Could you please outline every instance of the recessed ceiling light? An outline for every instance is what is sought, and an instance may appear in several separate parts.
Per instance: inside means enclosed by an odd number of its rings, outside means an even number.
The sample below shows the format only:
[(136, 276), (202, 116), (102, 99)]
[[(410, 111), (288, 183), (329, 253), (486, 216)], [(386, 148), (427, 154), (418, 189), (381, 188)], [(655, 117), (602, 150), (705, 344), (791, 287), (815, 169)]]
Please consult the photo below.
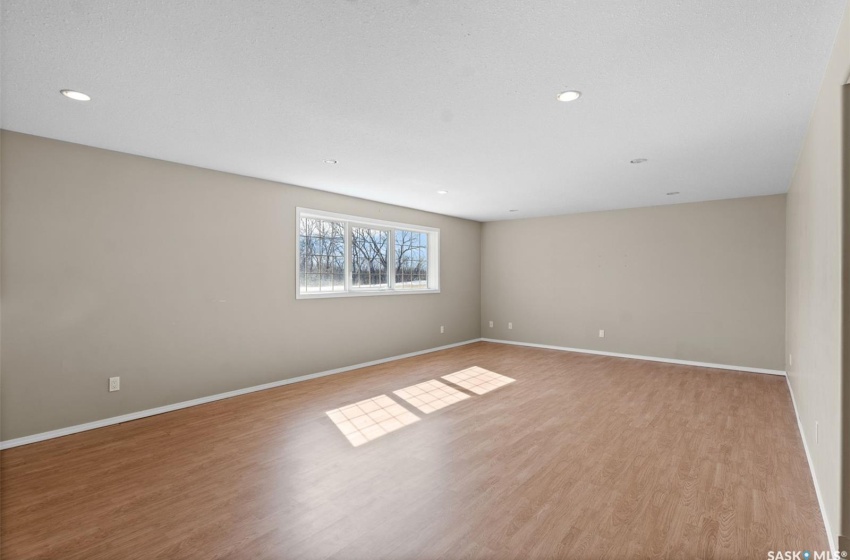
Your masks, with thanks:
[(567, 102), (573, 101), (577, 99), (581, 96), (581, 92), (573, 90), (570, 90), (559, 93), (557, 96), (558, 101)]
[(443, 195), (448, 194), (448, 191), (446, 190), (439, 190), (438, 189), (437, 194)]
[(639, 164), (648, 161), (646, 158), (637, 158), (635, 159), (630, 160), (631, 165), (632, 164)]
[(69, 98), (74, 100), (81, 101), (87, 101), (91, 100), (91, 97), (84, 93), (72, 90), (66, 89), (61, 89), (60, 93)]
[(517, 209), (510, 209), (509, 212), (514, 213), (520, 211)]
[(672, 191), (674, 192), (670, 192), (666, 193), (667, 196), (676, 195), (680, 194), (680, 192), (678, 191)]
[(326, 159), (325, 158), (324, 163), (329, 164), (336, 164), (338, 163), (337, 160), (333, 159)]

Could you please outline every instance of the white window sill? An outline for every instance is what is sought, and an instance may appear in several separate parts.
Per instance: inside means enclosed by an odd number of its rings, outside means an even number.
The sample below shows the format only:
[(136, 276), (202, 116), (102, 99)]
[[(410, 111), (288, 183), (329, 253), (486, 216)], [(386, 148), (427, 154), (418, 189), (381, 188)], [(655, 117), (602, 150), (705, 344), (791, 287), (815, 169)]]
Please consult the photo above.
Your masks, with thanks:
[(346, 292), (333, 292), (297, 293), (295, 299), (319, 299), (334, 298), (357, 297), (386, 296), (411, 295), (434, 294), (440, 293), (440, 289), (422, 289), (418, 290), (354, 290)]

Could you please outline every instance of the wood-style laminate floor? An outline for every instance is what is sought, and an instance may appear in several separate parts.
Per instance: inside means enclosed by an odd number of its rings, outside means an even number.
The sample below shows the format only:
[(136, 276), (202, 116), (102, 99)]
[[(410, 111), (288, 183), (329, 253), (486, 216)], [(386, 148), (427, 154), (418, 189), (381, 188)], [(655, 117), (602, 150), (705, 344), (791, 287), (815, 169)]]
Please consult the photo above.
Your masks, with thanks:
[[(2, 452), (2, 559), (100, 559), (429, 559), (766, 558), (768, 550), (826, 550), (827, 541), (785, 380), (779, 377), (485, 343), (474, 344), (225, 400)], [(483, 395), (476, 394), (426, 415), (392, 393), (397, 390), (477, 365), (517, 380)], [(325, 412), (380, 395), (388, 395), (421, 420), (354, 448)]]

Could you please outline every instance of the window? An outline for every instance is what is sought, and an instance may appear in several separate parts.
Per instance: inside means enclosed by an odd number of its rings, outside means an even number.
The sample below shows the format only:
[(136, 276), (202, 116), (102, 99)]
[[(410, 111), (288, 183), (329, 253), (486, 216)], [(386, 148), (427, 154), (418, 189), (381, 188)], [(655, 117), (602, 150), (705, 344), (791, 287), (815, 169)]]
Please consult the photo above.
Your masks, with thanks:
[(359, 226), (350, 226), (351, 246), (351, 289), (389, 289), (388, 274), (388, 248), (390, 231)]
[(304, 298), (391, 294), (432, 293), (439, 291), (439, 229), (389, 222), (298, 208), (296, 215), (298, 227), (297, 266), (297, 298)]
[(395, 230), (395, 284), (397, 289), (420, 289), (427, 286), (428, 280), (428, 234), (406, 230)]
[(300, 261), (299, 274), (301, 278), (301, 285), (304, 292), (315, 293), (345, 291), (345, 228), (343, 224), (336, 222), (311, 218), (305, 218), (301, 220), (299, 241)]

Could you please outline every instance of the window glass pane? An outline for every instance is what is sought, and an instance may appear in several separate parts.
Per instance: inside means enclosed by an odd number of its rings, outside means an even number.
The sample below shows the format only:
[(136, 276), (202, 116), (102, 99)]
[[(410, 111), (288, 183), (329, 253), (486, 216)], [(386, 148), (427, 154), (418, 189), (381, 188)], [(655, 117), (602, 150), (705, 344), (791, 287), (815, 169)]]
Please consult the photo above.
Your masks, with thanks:
[(345, 239), (345, 225), (341, 222), (308, 218), (301, 218), (299, 226), (299, 273), (302, 279), (300, 291), (313, 293), (318, 292), (344, 291), (344, 282), (337, 282), (336, 277), (342, 278), (343, 273), (340, 269), (339, 264), (344, 253)]
[(352, 288), (384, 289), (388, 288), (387, 278), (388, 262), (389, 232), (384, 230), (363, 227), (351, 226), (351, 258)]
[(305, 291), (311, 292), (315, 292), (319, 291), (318, 287), (319, 281), (319, 275), (315, 274), (307, 274), (307, 283), (305, 287), (304, 286)]
[(424, 233), (401, 230), (395, 230), (395, 288), (401, 290), (428, 289), (427, 274), (427, 261), (428, 253), (427, 248), (428, 234)]

